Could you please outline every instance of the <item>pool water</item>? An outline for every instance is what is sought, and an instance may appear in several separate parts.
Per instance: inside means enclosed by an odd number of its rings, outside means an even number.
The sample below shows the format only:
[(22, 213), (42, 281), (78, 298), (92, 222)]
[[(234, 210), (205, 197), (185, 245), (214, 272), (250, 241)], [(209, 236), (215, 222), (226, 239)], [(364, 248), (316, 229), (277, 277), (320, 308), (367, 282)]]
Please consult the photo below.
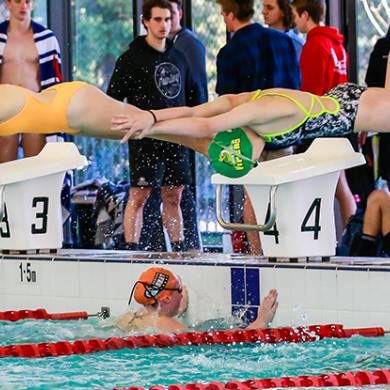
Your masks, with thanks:
[[(0, 390), (48, 389), (87, 389), (141, 386), (147, 388), (156, 385), (220, 382), (224, 384), (230, 380), (244, 380), (258, 378), (307, 375), (319, 375), (325, 373), (336, 373), (347, 371), (390, 369), (390, 335), (378, 338), (365, 338), (357, 335), (349, 339), (326, 339), (306, 344), (250, 344), (230, 346), (194, 346), (159, 349), (120, 350), (86, 355), (78, 355), (39, 359), (11, 358), (0, 359)], [(86, 321), (66, 322), (53, 322), (27, 320), (15, 323), (0, 322), (0, 345), (20, 344), (96, 338), (105, 338), (124, 335), (120, 331), (113, 328), (102, 327), (98, 319), (90, 319)], [(370, 389), (390, 389), (390, 386), (370, 386)]]

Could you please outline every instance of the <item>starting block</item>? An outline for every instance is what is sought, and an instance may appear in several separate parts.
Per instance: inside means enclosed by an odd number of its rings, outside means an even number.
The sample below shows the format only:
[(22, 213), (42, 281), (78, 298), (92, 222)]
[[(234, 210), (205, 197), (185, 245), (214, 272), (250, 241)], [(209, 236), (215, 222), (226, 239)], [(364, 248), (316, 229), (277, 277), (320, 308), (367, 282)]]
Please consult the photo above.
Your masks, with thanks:
[(62, 220), (60, 196), (65, 173), (68, 170), (82, 167), (88, 164), (87, 159), (81, 155), (74, 143), (47, 143), (39, 155), (32, 157), (0, 164), (0, 249), (9, 250), (54, 249), (62, 247), (63, 234), (62, 229)]
[[(233, 179), (217, 174), (212, 176), (212, 183), (217, 185), (216, 207), (218, 220), (222, 227), (232, 230), (259, 230), (264, 256), (271, 257), (296, 258), (303, 257), (329, 257), (335, 254), (336, 241), (334, 215), (334, 195), (341, 170), (365, 164), (363, 155), (354, 151), (349, 141), (343, 138), (320, 138), (314, 140), (309, 149), (304, 153), (285, 157), (261, 163), (242, 178)], [(255, 211), (257, 222), (264, 225), (254, 225), (232, 224), (225, 222), (222, 215), (222, 185), (244, 185), (248, 193)]]

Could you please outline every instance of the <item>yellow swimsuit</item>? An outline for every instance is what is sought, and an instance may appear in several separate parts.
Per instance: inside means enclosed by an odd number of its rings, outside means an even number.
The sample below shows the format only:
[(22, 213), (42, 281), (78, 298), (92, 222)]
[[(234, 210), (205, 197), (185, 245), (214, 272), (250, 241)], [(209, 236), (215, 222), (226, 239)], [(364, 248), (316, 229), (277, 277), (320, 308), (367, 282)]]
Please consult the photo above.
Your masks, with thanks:
[(23, 92), (26, 100), (25, 105), (21, 111), (12, 118), (0, 124), (0, 135), (10, 135), (18, 133), (38, 133), (47, 134), (59, 132), (74, 133), (80, 132), (79, 130), (71, 129), (68, 125), (66, 116), (69, 103), (71, 98), (77, 90), (86, 85), (84, 82), (75, 81), (66, 83), (58, 84), (47, 89), (45, 91), (55, 90), (57, 92), (53, 100), (48, 103), (41, 102), (31, 95), (30, 91), (22, 87), (12, 86), (18, 88)]

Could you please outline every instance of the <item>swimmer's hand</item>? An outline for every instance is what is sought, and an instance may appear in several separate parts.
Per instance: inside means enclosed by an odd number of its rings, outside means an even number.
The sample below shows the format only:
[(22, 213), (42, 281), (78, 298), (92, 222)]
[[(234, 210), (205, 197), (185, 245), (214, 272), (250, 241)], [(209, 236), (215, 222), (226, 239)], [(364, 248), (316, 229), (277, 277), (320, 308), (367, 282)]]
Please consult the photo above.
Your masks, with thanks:
[(272, 289), (269, 293), (263, 300), (258, 310), (258, 315), (256, 320), (246, 328), (249, 329), (262, 329), (267, 328), (272, 321), (274, 317), (276, 310), (278, 306), (278, 302), (277, 300), (278, 294), (276, 290)]
[(126, 133), (120, 142), (125, 143), (129, 138), (136, 139), (141, 139), (151, 133), (150, 131), (154, 123), (154, 116), (148, 111), (144, 111), (142, 112), (131, 116), (121, 115), (117, 115), (113, 117), (111, 121), (112, 123), (111, 130), (116, 131), (120, 131)]

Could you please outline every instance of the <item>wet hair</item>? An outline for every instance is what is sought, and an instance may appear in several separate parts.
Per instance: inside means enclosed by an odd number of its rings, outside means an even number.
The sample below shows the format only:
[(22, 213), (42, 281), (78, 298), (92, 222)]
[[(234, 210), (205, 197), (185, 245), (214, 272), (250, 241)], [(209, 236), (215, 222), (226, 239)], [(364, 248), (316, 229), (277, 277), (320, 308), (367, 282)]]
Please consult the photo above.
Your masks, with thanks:
[(178, 10), (180, 11), (182, 9), (183, 1), (181, 0), (169, 0), (171, 4), (172, 3), (176, 3), (177, 5)]
[(296, 10), (300, 17), (304, 11), (308, 12), (309, 16), (315, 24), (319, 24), (323, 20), (325, 16), (326, 8), (325, 0), (294, 0), (290, 3)]
[(254, 14), (254, 0), (216, 0), (217, 4), (221, 5), (222, 11), (228, 15), (231, 11), (235, 17), (241, 22), (246, 22), (250, 20)]
[(152, 10), (153, 8), (157, 8), (168, 9), (171, 13), (172, 16), (173, 10), (172, 6), (169, 0), (146, 0), (143, 2), (142, 9), (142, 19), (145, 20), (149, 21), (151, 19), (152, 15)]
[(283, 25), (287, 31), (295, 27), (293, 11), (292, 10), (291, 1), (289, 0), (277, 0), (277, 3), (283, 15), (282, 20), (283, 18)]

